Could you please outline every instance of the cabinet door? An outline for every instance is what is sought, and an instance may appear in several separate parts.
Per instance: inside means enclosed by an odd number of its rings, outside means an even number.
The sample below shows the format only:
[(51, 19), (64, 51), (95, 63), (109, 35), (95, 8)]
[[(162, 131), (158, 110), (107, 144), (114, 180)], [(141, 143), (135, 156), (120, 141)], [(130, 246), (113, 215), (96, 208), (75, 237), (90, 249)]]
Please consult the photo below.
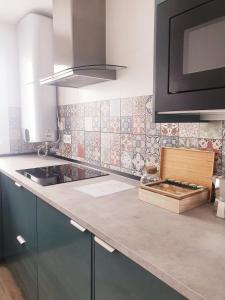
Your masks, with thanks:
[(70, 219), (69, 219), (58, 211), (41, 200), (38, 200), (37, 211), (38, 248), (38, 271), (39, 293), (39, 300), (75, 300), (90, 300), (91, 296), (91, 234), (86, 231), (84, 232), (80, 231), (70, 224)]
[(37, 272), (36, 251), (37, 247), (36, 242), (36, 197), (22, 187), (16, 186), (14, 182), (4, 176), (2, 176), (3, 224), (3, 234), (4, 238), (3, 242), (4, 246), (3, 253), (4, 251), (4, 257), (9, 267), (13, 273), (27, 300), (37, 300)]
[(1, 182), (0, 180), (0, 262), (3, 258), (3, 225), (2, 216), (3, 218), (2, 209), (2, 197), (1, 193), (2, 189)]
[(95, 243), (95, 300), (161, 300), (182, 300), (186, 299), (167, 285), (120, 253), (115, 251), (111, 253)]

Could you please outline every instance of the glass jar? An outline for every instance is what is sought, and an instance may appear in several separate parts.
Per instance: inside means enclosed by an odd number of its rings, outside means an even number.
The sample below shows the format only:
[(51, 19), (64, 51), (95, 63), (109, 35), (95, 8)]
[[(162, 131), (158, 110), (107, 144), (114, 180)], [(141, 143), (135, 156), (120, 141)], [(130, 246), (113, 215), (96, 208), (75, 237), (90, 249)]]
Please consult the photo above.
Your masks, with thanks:
[(145, 165), (144, 170), (144, 172), (141, 178), (140, 182), (143, 184), (153, 183), (159, 180), (159, 177), (157, 167), (149, 165)]

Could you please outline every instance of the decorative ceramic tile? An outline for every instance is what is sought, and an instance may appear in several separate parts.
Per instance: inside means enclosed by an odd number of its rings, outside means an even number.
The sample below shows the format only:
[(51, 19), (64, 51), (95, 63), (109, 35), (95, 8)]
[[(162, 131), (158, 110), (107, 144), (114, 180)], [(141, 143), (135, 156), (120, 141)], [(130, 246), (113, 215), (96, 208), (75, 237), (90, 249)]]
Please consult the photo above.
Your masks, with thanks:
[(121, 151), (130, 152), (134, 151), (133, 150), (133, 136), (130, 134), (121, 134)]
[[(110, 117), (101, 117), (101, 132), (110, 132)], [(113, 126), (114, 128), (114, 123)]]
[(110, 132), (113, 133), (120, 133), (120, 117), (110, 117)]
[(64, 130), (63, 132), (62, 139), (64, 143), (66, 143), (71, 144), (72, 142), (72, 138), (71, 131), (68, 131)]
[(22, 151), (22, 144), (21, 140), (10, 140), (10, 152), (14, 154), (21, 153)]
[[(150, 119), (146, 119), (146, 135), (151, 136), (160, 136), (161, 132), (161, 127), (159, 123), (152, 123)], [(148, 117), (147, 115), (146, 118)]]
[(179, 138), (177, 137), (162, 137), (161, 140), (161, 146), (164, 147), (178, 147), (179, 145)]
[(100, 112), (101, 112), (100, 110), (101, 106), (100, 102), (92, 102), (88, 103), (85, 103), (85, 117), (99, 117), (100, 119)]
[(111, 100), (110, 101), (110, 117), (120, 117), (120, 99), (113, 99)]
[(222, 139), (222, 121), (213, 121), (215, 122), (204, 123), (200, 123), (200, 131), (199, 136), (200, 138), (213, 139)]
[(100, 118), (98, 117), (85, 117), (85, 131), (100, 131)]
[(121, 99), (121, 116), (132, 116), (133, 110), (133, 98), (123, 98), (125, 99)]
[(222, 169), (224, 175), (225, 173), (225, 140), (223, 140), (222, 149)]
[(84, 130), (84, 117), (80, 118), (76, 116), (72, 116), (71, 119), (71, 130)]
[(70, 144), (64, 144), (64, 156), (70, 158), (72, 157), (72, 145)]
[(145, 134), (145, 116), (133, 116), (133, 134)]
[(110, 116), (110, 101), (108, 100), (101, 102), (101, 118), (105, 117), (109, 118)]
[(81, 103), (78, 103), (74, 105), (74, 114), (75, 116), (84, 117), (85, 111), (85, 104)]
[(79, 158), (84, 158), (85, 156), (85, 152), (84, 131), (73, 131), (72, 134), (72, 157)]
[(152, 111), (153, 104), (152, 100), (153, 102), (153, 97), (152, 96), (148, 96), (146, 103), (146, 114), (149, 114), (147, 115), (152, 116)]
[(66, 131), (70, 131), (71, 129), (71, 117), (69, 116), (70, 117), (66, 117), (65, 120), (65, 129)]
[(20, 141), (22, 138), (21, 130), (20, 127), (16, 127), (18, 128), (10, 128), (9, 131), (9, 137), (10, 141), (13, 140), (15, 141), (16, 140)]
[(120, 134), (116, 134), (112, 133), (110, 136), (110, 145), (111, 165), (120, 166)]
[(124, 168), (128, 169), (132, 169), (132, 164), (133, 154), (130, 152), (123, 151), (121, 154), (121, 167)]
[(141, 172), (143, 171), (145, 163), (145, 160), (144, 155), (138, 152), (134, 154), (133, 153), (132, 164), (132, 169), (140, 173)]
[(222, 155), (220, 154), (216, 154), (214, 168), (214, 174), (221, 175), (222, 175), (223, 166), (222, 161)]
[[(100, 165), (110, 168), (137, 175), (141, 175), (145, 160), (154, 165), (159, 165), (159, 159), (160, 146), (211, 149), (215, 150), (217, 154), (216, 163), (216, 171), (223, 169), (225, 173), (225, 144), (222, 148), (222, 136), (225, 140), (225, 122), (195, 123), (187, 123), (183, 124), (171, 123), (156, 124), (152, 122), (152, 112), (153, 100), (152, 96), (143, 96), (141, 97), (132, 97), (124, 99), (119, 99), (105, 100), (101, 102), (81, 103), (70, 105), (59, 106), (59, 115), (61, 120), (65, 122), (65, 134), (71, 134), (72, 129), (72, 157), (85, 157), (87, 161), (96, 165)], [(11, 110), (10, 125), (11, 129), (10, 133), (11, 147), (14, 152), (27, 151), (33, 147), (30, 145), (24, 145), (19, 137), (18, 129), (20, 126), (20, 111), (17, 107)], [(59, 152), (70, 156), (70, 149), (66, 149), (64, 143), (59, 143), (60, 148)]]
[(133, 127), (133, 121), (132, 117), (128, 116), (125, 116), (121, 117), (121, 133), (132, 133)]
[(148, 153), (146, 155), (146, 162), (151, 165), (154, 166), (156, 166), (158, 169), (160, 165), (160, 155)]
[(180, 123), (179, 126), (179, 135), (180, 137), (191, 138), (198, 138), (199, 134), (199, 123)]
[(67, 117), (71, 117), (72, 113), (72, 105), (65, 105), (63, 106), (64, 110), (64, 115), (67, 119)]
[(199, 147), (200, 149), (209, 150), (213, 150), (216, 154), (215, 160), (214, 173), (220, 172), (222, 169), (222, 140), (220, 139), (199, 139)]
[(146, 108), (147, 97), (134, 97), (133, 102), (133, 115), (136, 116), (143, 116), (141, 117), (145, 116)]
[(111, 161), (110, 156), (110, 142), (111, 140), (110, 133), (101, 133), (101, 163), (104, 164), (102, 163), (110, 165)]
[(146, 136), (146, 153), (148, 154), (157, 155), (159, 158), (160, 152), (161, 139), (160, 136)]
[(133, 149), (134, 153), (140, 153), (145, 154), (146, 150), (145, 135), (133, 135)]
[(85, 159), (89, 162), (95, 164), (99, 164), (100, 162), (100, 133), (98, 132), (85, 132)]
[(222, 140), (220, 139), (207, 139), (203, 138), (205, 139), (199, 139), (199, 148), (202, 149), (209, 150), (213, 150), (217, 153), (223, 152), (222, 151)]
[(92, 120), (92, 125), (93, 131), (100, 131), (100, 118), (98, 117), (93, 117)]
[(223, 139), (225, 139), (225, 121), (223, 121), (223, 131), (222, 136), (223, 134)]
[(192, 148), (198, 148), (199, 145), (198, 140), (197, 138), (179, 138), (179, 147)]
[(73, 105), (71, 120), (71, 130), (84, 130), (84, 104), (78, 103), (80, 104), (77, 104)]
[(9, 107), (8, 111), (9, 123), (9, 129), (16, 129), (22, 127), (20, 126), (21, 124), (21, 111), (19, 107)]
[(164, 136), (169, 136), (167, 137), (174, 136), (178, 136), (179, 130), (178, 124), (176, 123), (162, 123), (161, 126), (161, 135)]

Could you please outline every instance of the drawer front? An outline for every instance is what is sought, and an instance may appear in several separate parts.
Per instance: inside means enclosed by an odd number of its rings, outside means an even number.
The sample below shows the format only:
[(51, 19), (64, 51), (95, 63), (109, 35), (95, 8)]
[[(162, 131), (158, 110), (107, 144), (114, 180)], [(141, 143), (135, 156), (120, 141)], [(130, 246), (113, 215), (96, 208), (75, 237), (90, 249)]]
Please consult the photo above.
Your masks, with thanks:
[(39, 293), (39, 300), (63, 300), (61, 299), (70, 300), (91, 300), (91, 234), (86, 231), (82, 233), (82, 227), (78, 229), (71, 224), (71, 220), (41, 200), (38, 200), (37, 210), (38, 238), (38, 271)]
[(28, 191), (21, 187), (16, 186), (15, 183), (5, 176), (2, 176), (2, 195), (3, 207), (2, 205), (3, 213), (3, 240), (4, 248), (3, 246), (4, 257), (9, 267), (14, 274), (17, 281), (27, 299), (33, 300), (37, 299), (37, 271), (36, 252), (37, 248), (36, 227), (36, 197)]
[(154, 276), (139, 266), (117, 251), (111, 253), (95, 243), (95, 300), (146, 300), (182, 300), (186, 299), (174, 290)]

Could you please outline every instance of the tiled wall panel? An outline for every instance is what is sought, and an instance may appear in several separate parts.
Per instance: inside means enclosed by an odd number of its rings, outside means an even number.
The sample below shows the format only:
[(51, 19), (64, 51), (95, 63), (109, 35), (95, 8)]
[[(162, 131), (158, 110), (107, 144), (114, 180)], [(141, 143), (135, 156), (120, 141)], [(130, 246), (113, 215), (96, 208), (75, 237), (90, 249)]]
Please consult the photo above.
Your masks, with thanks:
[[(61, 140), (58, 154), (62, 156), (81, 159), (98, 166), (106, 167), (124, 172), (138, 175), (142, 174), (143, 168), (146, 161), (159, 167), (160, 153), (160, 146), (181, 147), (207, 149), (211, 149), (215, 151), (217, 155), (216, 166), (216, 172), (221, 172), (225, 167), (225, 123), (221, 121), (206, 123), (168, 123), (156, 124), (152, 122), (152, 96), (141, 96), (122, 99), (114, 99), (98, 102), (82, 103), (74, 105), (59, 106), (60, 118), (65, 127), (61, 132)], [(64, 144), (63, 139), (64, 134), (71, 134), (72, 145)]]

